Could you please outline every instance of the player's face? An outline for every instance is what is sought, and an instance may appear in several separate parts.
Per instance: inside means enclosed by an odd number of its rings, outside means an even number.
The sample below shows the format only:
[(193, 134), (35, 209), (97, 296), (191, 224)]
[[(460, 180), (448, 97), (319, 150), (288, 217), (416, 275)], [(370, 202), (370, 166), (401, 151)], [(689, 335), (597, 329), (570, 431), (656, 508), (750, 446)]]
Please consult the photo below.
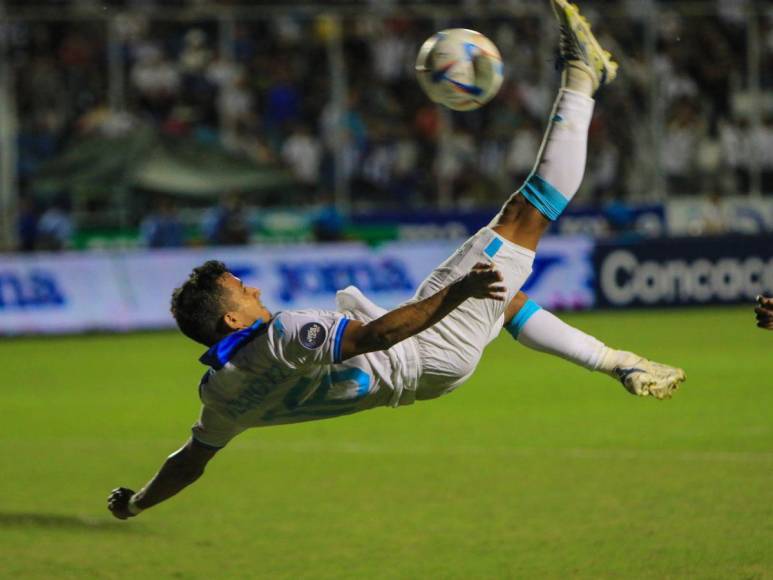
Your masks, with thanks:
[(259, 288), (245, 286), (241, 280), (230, 273), (225, 273), (219, 281), (225, 289), (230, 309), (225, 315), (225, 323), (234, 330), (238, 330), (249, 327), (259, 319), (267, 321), (271, 318), (271, 314), (261, 301), (261, 292)]

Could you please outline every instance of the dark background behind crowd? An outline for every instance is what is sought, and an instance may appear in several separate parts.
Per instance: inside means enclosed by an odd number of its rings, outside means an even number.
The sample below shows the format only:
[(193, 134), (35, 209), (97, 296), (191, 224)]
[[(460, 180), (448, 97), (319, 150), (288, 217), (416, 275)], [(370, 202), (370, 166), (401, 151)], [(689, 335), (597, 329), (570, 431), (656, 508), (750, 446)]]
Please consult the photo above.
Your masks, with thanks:
[[(557, 83), (553, 69), (555, 33), (551, 14), (526, 2), (449, 2), (446, 19), (429, 19), (403, 2), (339, 2), (341, 21), (315, 11), (269, 9), (252, 2), (250, 13), (228, 11), (239, 3), (132, 1), (35, 2), (7, 1), (7, 14), (21, 16), (7, 25), (9, 59), (14, 68), (18, 127), (18, 242), (21, 249), (65, 248), (75, 229), (93, 224), (138, 227), (144, 243), (154, 246), (181, 245), (189, 241), (192, 223), (201, 243), (246, 243), (250, 238), (249, 212), (271, 207), (314, 208), (313, 228), (332, 238), (348, 210), (495, 207), (530, 171)], [(592, 204), (657, 200), (678, 195), (711, 197), (773, 192), (773, 8), (767, 3), (712, 1), (688, 3), (624, 0), (583, 4), (622, 65), (621, 80), (601, 95), (592, 127), (587, 177), (579, 200)], [(43, 195), (35, 188), (37, 175), (83, 136), (118, 137), (147, 126), (163, 137), (217, 147), (262, 166), (284, 166), (294, 175), (296, 195), (291, 200), (280, 191), (226, 191), (203, 200), (140, 187), (125, 197), (81, 197), (69, 189)], [(507, 76), (499, 97), (477, 113), (446, 113), (430, 103), (418, 88), (411, 69), (419, 44), (439, 27), (472, 27), (490, 36), (503, 53)], [(340, 32), (344, 67), (336, 71), (330, 44)], [(342, 70), (345, 89), (343, 112), (333, 97)], [(332, 210), (343, 180), (348, 191), (347, 204)], [(113, 211), (123, 202), (131, 211)]]

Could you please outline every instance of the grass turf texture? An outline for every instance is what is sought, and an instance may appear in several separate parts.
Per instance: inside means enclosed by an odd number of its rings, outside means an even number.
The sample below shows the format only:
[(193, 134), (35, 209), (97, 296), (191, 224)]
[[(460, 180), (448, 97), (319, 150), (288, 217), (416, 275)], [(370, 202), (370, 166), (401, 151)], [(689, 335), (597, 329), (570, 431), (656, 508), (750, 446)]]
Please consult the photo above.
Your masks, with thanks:
[(453, 395), (399, 410), (382, 409), (326, 421), (246, 432), (214, 460), (202, 480), (176, 498), (127, 523), (112, 519), (104, 506), (109, 490), (120, 485), (139, 488), (186, 437), (198, 411), (196, 385), (203, 368), (195, 361), (201, 349), (173, 333), (46, 339), (4, 340), (0, 345), (3, 374), (0, 442), (0, 578), (676, 578), (773, 578), (773, 335), (754, 328), (749, 308), (658, 312), (597, 313), (564, 317), (610, 343), (686, 367), (690, 379), (673, 400), (665, 402), (633, 398), (612, 380), (518, 346), (507, 335), (492, 344), (473, 379)]

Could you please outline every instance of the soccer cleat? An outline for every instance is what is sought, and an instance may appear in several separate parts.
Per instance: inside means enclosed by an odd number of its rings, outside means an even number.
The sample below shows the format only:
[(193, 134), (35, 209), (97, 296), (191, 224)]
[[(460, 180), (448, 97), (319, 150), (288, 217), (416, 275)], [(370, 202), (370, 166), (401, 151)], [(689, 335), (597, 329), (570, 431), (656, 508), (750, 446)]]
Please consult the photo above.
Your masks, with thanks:
[(553, 10), (560, 24), (560, 61), (565, 66), (572, 66), (582, 69), (590, 75), (593, 82), (594, 92), (602, 86), (610, 83), (616, 78), (618, 66), (609, 52), (603, 49), (595, 37), (587, 20), (581, 15), (577, 6), (565, 0), (551, 0)]
[(625, 388), (632, 394), (643, 397), (650, 396), (660, 400), (672, 398), (673, 393), (686, 378), (685, 370), (650, 361), (633, 353), (618, 351), (619, 361), (612, 370), (611, 375), (618, 379)]

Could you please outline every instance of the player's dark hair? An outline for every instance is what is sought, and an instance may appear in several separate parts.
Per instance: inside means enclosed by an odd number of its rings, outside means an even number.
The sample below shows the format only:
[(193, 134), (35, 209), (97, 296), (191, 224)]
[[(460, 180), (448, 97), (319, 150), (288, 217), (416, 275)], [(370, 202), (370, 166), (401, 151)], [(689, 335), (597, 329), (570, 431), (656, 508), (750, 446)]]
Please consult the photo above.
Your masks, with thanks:
[(174, 317), (181, 332), (193, 340), (208, 346), (212, 346), (228, 332), (224, 322), (223, 317), (228, 308), (227, 295), (219, 279), (228, 271), (223, 262), (210, 260), (193, 270), (188, 279), (182, 286), (173, 291), (171, 303), (171, 312)]

